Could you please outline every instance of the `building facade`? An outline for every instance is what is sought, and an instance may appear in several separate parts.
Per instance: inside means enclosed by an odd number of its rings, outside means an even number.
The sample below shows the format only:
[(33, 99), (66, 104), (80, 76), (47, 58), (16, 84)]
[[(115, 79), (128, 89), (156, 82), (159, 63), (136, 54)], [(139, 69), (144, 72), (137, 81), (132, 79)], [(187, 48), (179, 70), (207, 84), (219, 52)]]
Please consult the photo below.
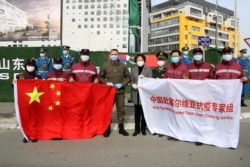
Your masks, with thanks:
[[(241, 47), (240, 46), (240, 34), (235, 29), (235, 24), (234, 13), (233, 11), (217, 5), (208, 2), (204, 0), (171, 0), (157, 5), (152, 8), (152, 12), (150, 20), (151, 22), (151, 30), (149, 42), (149, 51), (156, 51), (161, 50), (166, 51), (170, 51), (174, 49), (180, 49), (185, 46), (187, 46), (192, 49), (196, 47), (202, 47), (198, 45), (198, 36), (209, 36), (211, 40), (211, 43), (209, 47), (215, 47), (222, 48), (228, 46), (234, 48), (235, 44), (235, 32), (237, 32), (237, 48)], [(238, 31), (238, 25), (237, 28)]]

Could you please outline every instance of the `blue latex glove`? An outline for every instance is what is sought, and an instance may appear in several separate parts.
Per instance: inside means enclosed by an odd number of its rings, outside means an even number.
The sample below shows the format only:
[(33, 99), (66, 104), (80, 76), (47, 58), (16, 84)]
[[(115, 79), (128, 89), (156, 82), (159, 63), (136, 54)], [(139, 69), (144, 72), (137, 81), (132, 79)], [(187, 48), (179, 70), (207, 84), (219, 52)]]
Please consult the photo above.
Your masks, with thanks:
[(107, 82), (106, 85), (110, 86), (114, 86), (112, 82)]
[(118, 83), (114, 85), (117, 87), (115, 88), (119, 89), (123, 86), (122, 85), (121, 83)]

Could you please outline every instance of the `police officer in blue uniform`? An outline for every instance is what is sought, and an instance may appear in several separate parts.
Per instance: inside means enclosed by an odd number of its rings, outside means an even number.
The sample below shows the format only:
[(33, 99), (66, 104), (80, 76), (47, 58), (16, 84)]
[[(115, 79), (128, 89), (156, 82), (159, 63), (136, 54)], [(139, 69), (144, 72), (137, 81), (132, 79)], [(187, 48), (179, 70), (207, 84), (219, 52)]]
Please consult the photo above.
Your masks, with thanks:
[[(240, 55), (237, 59), (237, 62), (242, 66), (244, 74), (248, 79), (249, 77), (249, 65), (250, 61), (247, 56), (248, 56), (247, 53), (247, 49), (243, 49), (241, 50), (240, 51)], [(248, 90), (249, 84), (250, 83), (245, 83), (247, 84), (243, 84), (243, 87), (241, 101), (241, 106), (247, 107), (247, 106), (244, 102), (244, 97)]]
[(76, 63), (76, 61), (74, 57), (69, 53), (70, 47), (65, 45), (65, 46), (62, 47), (63, 50), (62, 51), (63, 55), (61, 56), (62, 60), (63, 68), (62, 66), (63, 71), (65, 71), (67, 75), (68, 73), (69, 75), (71, 67)]
[(45, 48), (41, 48), (40, 51), (40, 55), (38, 59), (36, 59), (36, 63), (37, 71), (36, 70), (37, 75), (39, 75), (43, 78), (41, 79), (45, 79), (48, 73), (53, 70), (52, 63), (51, 57), (50, 59), (47, 55), (47, 50)]
[(182, 48), (182, 62), (186, 65), (188, 65), (192, 63), (192, 59), (189, 55), (189, 48), (190, 47), (186, 46)]

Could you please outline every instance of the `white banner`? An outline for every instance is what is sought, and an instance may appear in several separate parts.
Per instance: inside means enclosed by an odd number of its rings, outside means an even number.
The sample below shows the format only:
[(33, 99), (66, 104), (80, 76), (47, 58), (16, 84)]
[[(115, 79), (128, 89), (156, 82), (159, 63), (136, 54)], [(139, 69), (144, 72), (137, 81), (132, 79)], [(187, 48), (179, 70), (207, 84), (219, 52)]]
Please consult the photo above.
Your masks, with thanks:
[(195, 142), (200, 142), (213, 145), (220, 147), (232, 148), (236, 148), (238, 144), (239, 138), (240, 112), (240, 104), (242, 85), (239, 79), (233, 80), (193, 80), (171, 79), (160, 79), (144, 78), (139, 80), (138, 86), (143, 109), (147, 125), (151, 133), (156, 133), (174, 137), (180, 140)]

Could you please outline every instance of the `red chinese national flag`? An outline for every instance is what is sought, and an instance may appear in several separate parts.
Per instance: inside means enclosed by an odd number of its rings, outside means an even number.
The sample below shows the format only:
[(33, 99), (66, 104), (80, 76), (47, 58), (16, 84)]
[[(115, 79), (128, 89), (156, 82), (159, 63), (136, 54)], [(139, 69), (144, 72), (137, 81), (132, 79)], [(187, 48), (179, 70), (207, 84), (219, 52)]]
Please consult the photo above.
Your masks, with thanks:
[(114, 96), (115, 96), (115, 88), (100, 84), (84, 83), (73, 83), (53, 81), (31, 80), (18, 80), (15, 84), (15, 106), (18, 120), (24, 136), (28, 139), (50, 139), (54, 138), (73, 139), (80, 139), (94, 137), (92, 136), (103, 134), (108, 126), (110, 122), (112, 112)]

